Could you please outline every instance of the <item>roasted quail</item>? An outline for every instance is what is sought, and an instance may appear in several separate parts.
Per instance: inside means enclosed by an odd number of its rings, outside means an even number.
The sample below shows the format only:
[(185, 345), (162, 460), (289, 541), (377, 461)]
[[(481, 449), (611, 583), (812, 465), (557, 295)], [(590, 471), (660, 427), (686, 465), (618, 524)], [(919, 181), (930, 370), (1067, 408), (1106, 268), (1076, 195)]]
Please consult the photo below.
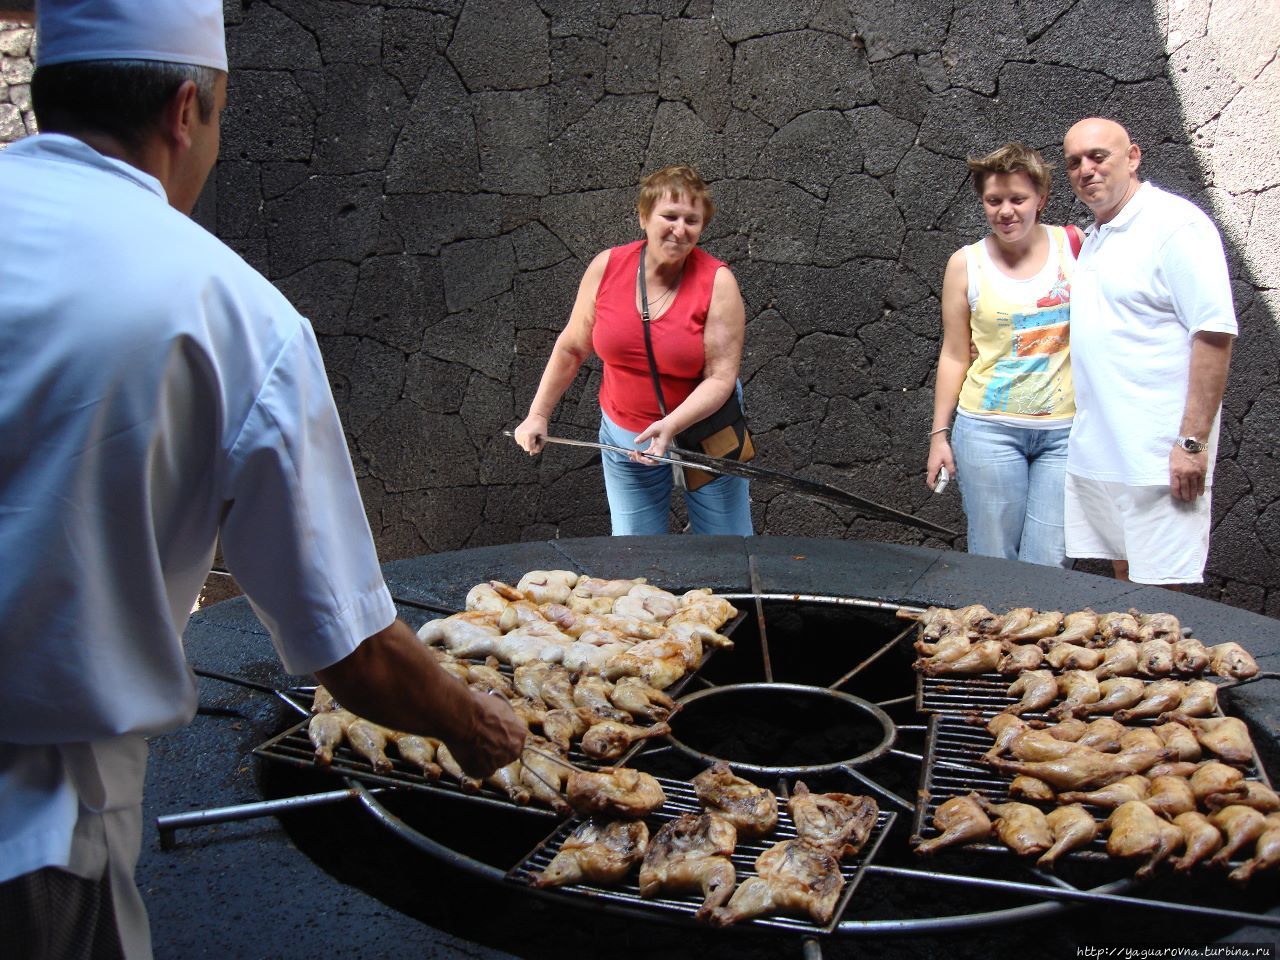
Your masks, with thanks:
[(1258, 871), (1274, 869), (1280, 864), (1280, 814), (1272, 813), (1266, 817), (1262, 833), (1256, 839), (1254, 856), (1229, 874), (1229, 878), (1239, 883), (1247, 883)]
[(1117, 808), (1106, 821), (1105, 829), (1109, 831), (1106, 850), (1113, 856), (1127, 858), (1145, 857), (1144, 862), (1136, 872), (1136, 876), (1144, 878), (1150, 875), (1158, 864), (1174, 853), (1183, 843), (1182, 829), (1162, 819), (1142, 801), (1130, 801)]
[(733, 823), (741, 837), (752, 838), (764, 836), (773, 830), (778, 820), (777, 798), (772, 792), (734, 774), (727, 763), (720, 761), (695, 776), (692, 781), (696, 795), (705, 807)]
[(856, 854), (866, 842), (877, 821), (878, 806), (871, 797), (841, 793), (812, 794), (803, 781), (797, 781), (787, 805), (798, 835), (829, 851), (839, 859)]
[(1236, 642), (1226, 642), (1209, 647), (1210, 669), (1218, 676), (1231, 679), (1246, 679), (1256, 675), (1259, 669), (1255, 659)]
[(587, 881), (604, 885), (616, 884), (624, 878), (634, 864), (640, 861), (646, 853), (649, 838), (648, 829), (643, 820), (620, 820), (604, 821), (592, 819), (582, 822), (565, 841), (546, 869), (533, 880), (534, 887), (558, 886)]
[(1099, 827), (1093, 816), (1078, 803), (1072, 803), (1057, 807), (1046, 815), (1046, 822), (1052, 832), (1053, 844), (1037, 861), (1038, 866), (1051, 869), (1059, 857), (1071, 851), (1089, 844), (1098, 835)]
[(1182, 855), (1171, 862), (1175, 871), (1184, 872), (1213, 855), (1221, 848), (1223, 841), (1220, 831), (1201, 813), (1194, 811), (1179, 813), (1172, 821), (1182, 832), (1184, 839)]
[(650, 774), (629, 768), (606, 768), (594, 772), (575, 770), (569, 772), (566, 788), (566, 796), (569, 804), (577, 813), (609, 815), (617, 817), (634, 818), (646, 816), (662, 806), (666, 798), (659, 782)]
[(825, 850), (803, 839), (794, 839), (778, 843), (761, 854), (756, 861), (757, 876), (750, 877), (737, 888), (726, 906), (711, 911), (711, 920), (718, 925), (729, 925), (739, 920), (775, 912), (806, 914), (818, 924), (827, 924), (833, 916), (844, 883), (837, 859)]
[(736, 873), (730, 857), (736, 845), (737, 832), (731, 823), (714, 813), (695, 814), (687, 813), (664, 824), (652, 838), (640, 869), (638, 886), (643, 897), (654, 897), (663, 892), (679, 893), (700, 892), (704, 898), (696, 917), (705, 920), (732, 895), (736, 884)]
[(938, 836), (920, 843), (913, 849), (917, 855), (928, 856), (945, 847), (990, 838), (994, 829), (991, 821), (974, 795), (953, 797), (943, 802), (935, 812), (932, 821), (935, 828), (940, 831)]

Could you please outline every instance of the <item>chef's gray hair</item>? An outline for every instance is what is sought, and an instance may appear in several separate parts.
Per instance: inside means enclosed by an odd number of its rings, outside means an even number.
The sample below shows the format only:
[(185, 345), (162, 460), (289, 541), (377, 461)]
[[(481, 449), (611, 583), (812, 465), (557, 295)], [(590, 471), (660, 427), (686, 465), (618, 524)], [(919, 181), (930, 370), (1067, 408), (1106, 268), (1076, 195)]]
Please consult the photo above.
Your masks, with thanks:
[(164, 106), (186, 80), (195, 82), (200, 120), (206, 123), (215, 111), (216, 85), (220, 71), (210, 67), (150, 60), (104, 60), (67, 62), (37, 67), (33, 77), (31, 95), (38, 124), (43, 131), (69, 133), (90, 132), (110, 135), (129, 148), (138, 149), (159, 120)]

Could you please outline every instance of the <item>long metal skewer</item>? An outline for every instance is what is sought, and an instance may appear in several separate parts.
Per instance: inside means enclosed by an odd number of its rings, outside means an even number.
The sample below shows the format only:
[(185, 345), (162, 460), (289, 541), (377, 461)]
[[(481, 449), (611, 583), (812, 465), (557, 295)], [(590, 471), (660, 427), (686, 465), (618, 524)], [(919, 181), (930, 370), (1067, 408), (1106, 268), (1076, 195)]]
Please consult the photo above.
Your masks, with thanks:
[[(158, 816), (156, 822), (162, 850), (172, 849), (175, 843), (174, 836), (175, 830), (255, 818), (357, 798), (360, 791), (350, 788), (345, 789), (272, 800), (247, 803), (184, 813)], [(377, 788), (371, 792), (380, 793), (386, 788)]]

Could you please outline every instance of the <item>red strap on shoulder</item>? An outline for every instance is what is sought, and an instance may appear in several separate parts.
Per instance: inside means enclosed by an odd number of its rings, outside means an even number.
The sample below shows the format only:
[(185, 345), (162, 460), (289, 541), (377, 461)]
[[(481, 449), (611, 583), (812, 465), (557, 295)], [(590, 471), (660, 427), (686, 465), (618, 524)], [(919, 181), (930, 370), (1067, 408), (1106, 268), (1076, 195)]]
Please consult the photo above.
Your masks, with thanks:
[(1074, 258), (1078, 258), (1083, 242), (1083, 232), (1075, 224), (1069, 224), (1064, 227), (1067, 234), (1071, 250)]

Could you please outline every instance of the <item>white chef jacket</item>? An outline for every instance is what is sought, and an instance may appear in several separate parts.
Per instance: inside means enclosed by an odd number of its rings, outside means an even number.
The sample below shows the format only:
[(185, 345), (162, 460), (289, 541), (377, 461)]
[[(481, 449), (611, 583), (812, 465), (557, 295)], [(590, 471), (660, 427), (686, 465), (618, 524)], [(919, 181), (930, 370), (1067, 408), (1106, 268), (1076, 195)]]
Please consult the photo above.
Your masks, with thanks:
[(0, 154), (0, 215), (8, 240), (0, 265), (0, 669), (0, 881), (48, 865), (66, 866), (86, 781), (104, 786), (91, 807), (109, 810), (141, 799), (141, 764), (125, 763), (123, 776), (105, 757), (136, 756), (132, 742), (190, 721), (197, 695), (179, 638), (221, 535), (224, 558), (270, 632), (286, 669), (303, 674), (334, 664), (396, 615), (381, 573), (313, 329), (269, 283), (221, 242), (170, 206), (158, 180), (68, 137), (46, 133), (18, 142)]
[[(1070, 319), (1072, 362), (1077, 409), (1068, 447), (1068, 472), (1085, 478), (1134, 485), (1169, 485), (1169, 455), (1179, 433), (1187, 395), (1192, 337), (1198, 332), (1238, 333), (1227, 267), (1219, 232), (1207, 216), (1189, 201), (1144, 182), (1110, 223), (1089, 226), (1073, 275)], [(1216, 416), (1210, 438), (1208, 484), (1212, 482), (1218, 432)]]

